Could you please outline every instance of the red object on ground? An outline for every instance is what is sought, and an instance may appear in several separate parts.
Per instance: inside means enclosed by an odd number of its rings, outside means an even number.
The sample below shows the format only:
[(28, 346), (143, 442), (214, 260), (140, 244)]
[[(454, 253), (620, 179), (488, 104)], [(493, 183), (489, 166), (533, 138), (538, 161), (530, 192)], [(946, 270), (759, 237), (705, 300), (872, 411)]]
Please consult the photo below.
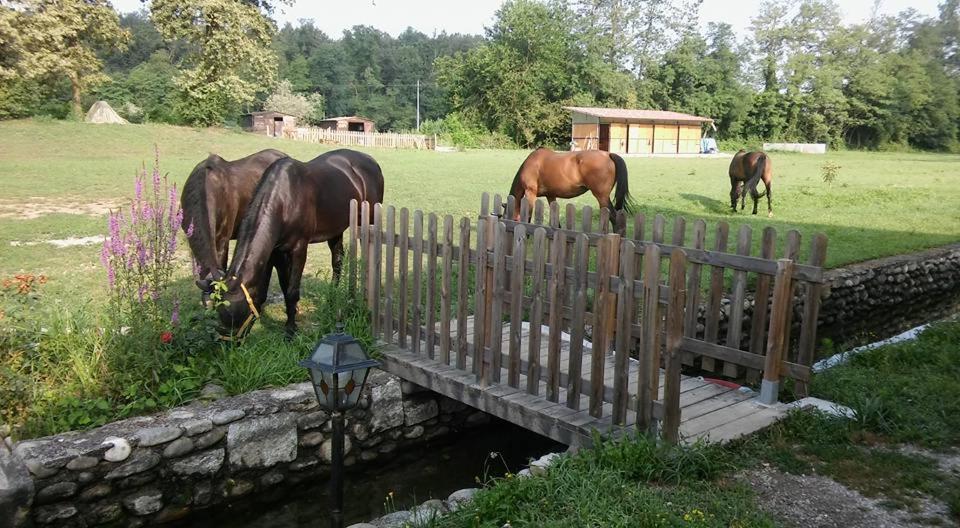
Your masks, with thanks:
[(711, 378), (704, 378), (704, 381), (715, 384), (720, 385), (732, 389), (737, 389), (741, 388), (741, 385), (730, 381), (723, 380)]
[(161, 333), (160, 338), (161, 342), (165, 344), (168, 344), (172, 342), (173, 338), (173, 334), (169, 331), (164, 331), (166, 332)]

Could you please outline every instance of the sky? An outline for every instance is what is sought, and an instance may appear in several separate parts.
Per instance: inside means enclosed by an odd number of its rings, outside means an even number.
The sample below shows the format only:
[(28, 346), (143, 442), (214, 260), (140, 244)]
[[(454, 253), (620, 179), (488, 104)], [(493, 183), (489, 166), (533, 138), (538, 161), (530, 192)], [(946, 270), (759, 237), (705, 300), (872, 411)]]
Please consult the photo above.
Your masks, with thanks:
[[(280, 25), (289, 22), (296, 24), (300, 19), (312, 19), (315, 26), (334, 38), (341, 36), (343, 30), (359, 24), (369, 25), (396, 36), (409, 26), (429, 35), (435, 32), (482, 34), (485, 27), (491, 24), (494, 14), (504, 0), (340, 0), (335, 2), (326, 0), (297, 0), (292, 7), (283, 6), (274, 15)], [(761, 5), (761, 0), (704, 0), (701, 10), (701, 22), (704, 26), (709, 22), (728, 22), (739, 32), (743, 32), (748, 27), (750, 15)], [(925, 15), (936, 15), (938, 0), (880, 0), (881, 14), (894, 14), (911, 7)], [(869, 17), (874, 7), (874, 0), (839, 0), (846, 23), (859, 22)], [(114, 0), (113, 4), (121, 12), (135, 11), (142, 7), (141, 0)]]

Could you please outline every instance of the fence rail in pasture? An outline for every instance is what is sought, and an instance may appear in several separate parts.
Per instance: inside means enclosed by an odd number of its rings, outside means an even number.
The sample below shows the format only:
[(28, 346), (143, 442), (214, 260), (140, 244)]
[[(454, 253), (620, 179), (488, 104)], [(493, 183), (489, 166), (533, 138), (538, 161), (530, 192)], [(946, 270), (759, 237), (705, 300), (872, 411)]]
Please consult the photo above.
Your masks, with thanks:
[[(351, 242), (361, 246), (358, 276), (378, 338), (385, 344), (387, 362), (394, 373), (568, 443), (582, 441), (592, 428), (604, 432), (624, 427), (658, 432), (670, 441), (716, 433), (735, 435), (741, 428), (727, 425), (760, 411), (746, 404), (749, 395), (681, 375), (683, 363), (728, 375), (761, 378), (762, 402), (776, 403), (781, 378), (793, 378), (802, 389), (809, 379), (826, 242), (821, 234), (813, 238), (809, 263), (796, 263), (801, 237), (794, 231), (786, 235), (783, 258), (775, 258), (776, 234), (772, 227), (763, 231), (760, 255), (751, 255), (752, 232), (748, 225), (738, 230), (735, 253), (728, 250), (729, 226), (716, 225), (713, 248), (706, 250), (708, 227), (702, 220), (692, 224), (692, 241), (687, 245), (685, 219), (674, 219), (670, 243), (665, 243), (666, 218), (634, 216), (628, 237), (625, 216), (616, 217), (619, 232), (609, 232), (609, 211), (567, 205), (562, 216), (558, 203), (530, 205), (484, 195), (476, 221), (400, 209), (398, 226), (395, 207), (351, 203)], [(790, 340), (795, 326), (800, 339)], [(412, 234), (406, 219), (413, 217)]]
[(300, 127), (285, 130), (285, 136), (290, 139), (314, 143), (366, 147), (401, 149), (418, 149), (433, 150), (436, 146), (436, 137), (420, 134), (388, 133), (344, 131), (312, 127)]

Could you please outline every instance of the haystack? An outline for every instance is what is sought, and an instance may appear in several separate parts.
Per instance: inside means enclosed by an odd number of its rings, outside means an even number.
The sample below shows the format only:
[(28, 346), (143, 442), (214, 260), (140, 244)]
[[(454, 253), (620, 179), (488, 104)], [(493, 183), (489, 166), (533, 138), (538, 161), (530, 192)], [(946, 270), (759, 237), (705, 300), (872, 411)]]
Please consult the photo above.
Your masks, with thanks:
[(85, 122), (94, 123), (121, 124), (129, 124), (126, 120), (116, 113), (112, 107), (106, 101), (98, 101), (91, 106), (85, 117)]

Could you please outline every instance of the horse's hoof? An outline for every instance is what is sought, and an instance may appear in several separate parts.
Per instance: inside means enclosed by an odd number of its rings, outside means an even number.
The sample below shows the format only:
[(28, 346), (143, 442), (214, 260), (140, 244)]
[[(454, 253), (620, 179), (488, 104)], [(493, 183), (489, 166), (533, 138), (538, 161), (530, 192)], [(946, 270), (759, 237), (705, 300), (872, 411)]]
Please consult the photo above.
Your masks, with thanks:
[(770, 212), (768, 212), (768, 218), (773, 218), (774, 215), (772, 211)]
[(287, 341), (292, 340), (295, 336), (297, 332), (297, 328), (298, 327), (295, 326), (291, 327), (285, 327), (284, 336)]

